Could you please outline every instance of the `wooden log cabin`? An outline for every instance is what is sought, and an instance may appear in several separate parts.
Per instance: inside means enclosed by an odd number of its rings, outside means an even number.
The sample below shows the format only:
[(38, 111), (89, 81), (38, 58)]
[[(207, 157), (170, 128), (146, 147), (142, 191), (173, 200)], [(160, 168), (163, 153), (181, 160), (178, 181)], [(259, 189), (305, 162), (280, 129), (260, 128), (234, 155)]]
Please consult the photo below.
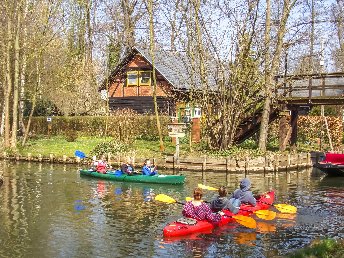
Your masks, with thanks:
[[(101, 90), (108, 89), (109, 101), (109, 110), (124, 109), (131, 109), (140, 114), (147, 114), (154, 113), (154, 106), (152, 90), (152, 59), (148, 51), (134, 47), (122, 60), (112, 72), (107, 80), (101, 85)], [(185, 56), (175, 52), (160, 50), (162, 51), (156, 51), (154, 56), (156, 77), (157, 81), (157, 88), (156, 90), (159, 113), (171, 116), (176, 116), (180, 115), (182, 109), (187, 110), (188, 93), (191, 87), (188, 81), (188, 70)], [(190, 117), (200, 116), (200, 109), (196, 107), (191, 109), (189, 107)]]

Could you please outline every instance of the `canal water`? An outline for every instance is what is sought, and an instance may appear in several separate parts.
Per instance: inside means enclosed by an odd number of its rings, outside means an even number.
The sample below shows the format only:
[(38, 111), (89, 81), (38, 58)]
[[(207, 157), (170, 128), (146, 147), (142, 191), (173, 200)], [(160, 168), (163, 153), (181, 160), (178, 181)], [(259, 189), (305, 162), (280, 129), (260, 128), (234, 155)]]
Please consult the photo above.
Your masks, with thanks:
[[(75, 165), (66, 165), (27, 163), (0, 161), (0, 172), (4, 177), (4, 183), (0, 188), (0, 257), (284, 257), (287, 253), (309, 245), (313, 240), (329, 237), (337, 239), (344, 239), (344, 178), (326, 178), (318, 171), (307, 170), (296, 172), (280, 172), (276, 174), (249, 174), (254, 193), (265, 192), (271, 189), (276, 189), (276, 203), (288, 203), (298, 207), (297, 215), (278, 214), (275, 220), (265, 221), (253, 216), (257, 223), (257, 229), (248, 229), (236, 222), (217, 229), (210, 234), (204, 234), (177, 239), (164, 239), (161, 232), (166, 224), (180, 217), (182, 209), (181, 205), (156, 202), (153, 198), (156, 194), (164, 193), (178, 200), (184, 200), (186, 196), (191, 196), (193, 188), (199, 183), (217, 187), (227, 184), (229, 192), (235, 190), (244, 174), (235, 174), (227, 176), (223, 173), (207, 173), (203, 180), (200, 172), (182, 172), (188, 177), (184, 186), (176, 186), (104, 181), (80, 176)], [(205, 191), (204, 199), (211, 200), (217, 193), (212, 191)]]

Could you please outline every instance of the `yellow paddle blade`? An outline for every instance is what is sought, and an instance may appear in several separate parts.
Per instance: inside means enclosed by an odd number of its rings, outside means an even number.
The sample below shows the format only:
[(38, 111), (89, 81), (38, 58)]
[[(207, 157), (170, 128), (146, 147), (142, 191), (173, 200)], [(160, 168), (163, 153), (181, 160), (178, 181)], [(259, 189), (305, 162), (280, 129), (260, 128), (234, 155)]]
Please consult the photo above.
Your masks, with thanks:
[(297, 207), (287, 204), (276, 204), (273, 206), (277, 208), (276, 209), (283, 213), (288, 213), (293, 214), (297, 212)]
[(218, 191), (218, 189), (213, 187), (204, 185), (202, 184), (198, 184), (198, 187), (202, 189), (209, 190)]
[(249, 228), (256, 228), (257, 224), (256, 221), (252, 218), (247, 216), (239, 215), (233, 215), (232, 218), (234, 218), (236, 221), (237, 222), (242, 225)]
[(268, 210), (258, 210), (254, 212), (258, 218), (260, 218), (266, 220), (271, 220), (275, 219), (276, 215), (276, 212)]
[(155, 196), (155, 200), (167, 203), (176, 203), (176, 200), (171, 197), (164, 194), (157, 194), (159, 195)]

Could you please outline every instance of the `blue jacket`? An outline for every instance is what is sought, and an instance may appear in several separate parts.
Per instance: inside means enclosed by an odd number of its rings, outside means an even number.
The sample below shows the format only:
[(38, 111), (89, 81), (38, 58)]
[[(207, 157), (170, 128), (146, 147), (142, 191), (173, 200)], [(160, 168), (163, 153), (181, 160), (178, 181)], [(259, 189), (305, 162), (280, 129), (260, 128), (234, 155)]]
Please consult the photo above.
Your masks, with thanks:
[(256, 200), (253, 195), (251, 191), (249, 191), (251, 184), (248, 178), (244, 178), (240, 183), (240, 189), (235, 190), (231, 197), (237, 199), (238, 199), (242, 202), (240, 203), (247, 203), (253, 205), (251, 206), (256, 206)]
[(151, 171), (151, 168), (146, 165), (144, 165), (142, 169), (142, 174), (145, 175), (150, 176), (158, 174), (155, 172), (157, 171)]

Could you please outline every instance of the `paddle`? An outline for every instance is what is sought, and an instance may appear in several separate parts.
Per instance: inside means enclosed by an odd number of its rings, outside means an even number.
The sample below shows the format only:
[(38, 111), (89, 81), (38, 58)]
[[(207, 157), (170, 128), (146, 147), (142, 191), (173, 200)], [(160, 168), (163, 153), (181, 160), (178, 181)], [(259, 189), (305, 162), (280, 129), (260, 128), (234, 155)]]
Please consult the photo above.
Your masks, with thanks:
[[(275, 219), (276, 215), (276, 212), (268, 210), (256, 210), (258, 211), (253, 211), (254, 215), (255, 213), (257, 217), (265, 220), (271, 220)], [(186, 201), (190, 201), (194, 199), (190, 197), (186, 197)], [(250, 210), (240, 209), (244, 211), (248, 211)], [(206, 201), (204, 202), (208, 203), (210, 202)]]
[(81, 151), (77, 150), (75, 152), (75, 156), (81, 158), (82, 159), (88, 157), (85, 155), (86, 154)]
[(212, 186), (207, 186), (202, 184), (198, 184), (198, 187), (202, 189), (216, 191), (220, 190), (218, 188), (210, 187)]
[[(293, 214), (297, 212), (297, 207), (293, 206), (289, 204), (272, 204), (264, 202), (261, 202), (272, 206), (273, 206), (279, 211), (283, 213), (288, 213)], [(200, 184), (198, 184), (198, 187), (203, 188), (201, 189), (214, 190), (214, 189), (219, 190), (213, 187)]]
[(297, 211), (297, 207), (287, 204), (270, 204), (273, 206), (282, 213), (284, 213), (295, 214)]
[[(225, 215), (226, 217), (230, 217), (236, 220), (236, 222), (237, 222), (242, 225), (249, 228), (256, 228), (256, 222), (253, 218), (241, 215), (237, 215), (229, 216)], [(155, 200), (167, 203), (176, 203), (185, 205), (184, 204), (184, 203), (178, 201), (171, 197), (164, 194), (158, 194), (155, 198)]]

